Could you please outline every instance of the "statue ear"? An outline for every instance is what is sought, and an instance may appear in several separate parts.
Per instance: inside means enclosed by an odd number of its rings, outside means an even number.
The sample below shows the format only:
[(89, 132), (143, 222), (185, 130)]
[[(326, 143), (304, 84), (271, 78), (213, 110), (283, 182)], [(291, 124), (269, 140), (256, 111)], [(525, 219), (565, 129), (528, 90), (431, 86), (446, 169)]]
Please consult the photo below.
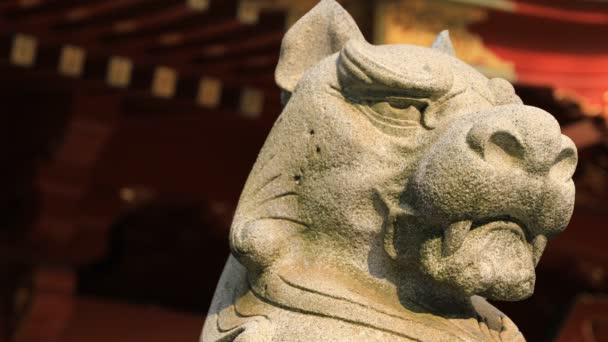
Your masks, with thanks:
[(433, 43), (431, 47), (434, 49), (444, 52), (444, 53), (449, 55), (454, 56), (456, 55), (455, 50), (451, 41), (450, 36), (448, 30), (443, 30), (445, 31), (440, 32)]
[(279, 61), (275, 73), (275, 81), (283, 91), (288, 93), (283, 95), (288, 97), (295, 88), (303, 74), (310, 68), (326, 57), (341, 50), (344, 45), (351, 39), (365, 40), (363, 36), (353, 19), (335, 0), (323, 0), (299, 20), (293, 26), (285, 35), (282, 42)]

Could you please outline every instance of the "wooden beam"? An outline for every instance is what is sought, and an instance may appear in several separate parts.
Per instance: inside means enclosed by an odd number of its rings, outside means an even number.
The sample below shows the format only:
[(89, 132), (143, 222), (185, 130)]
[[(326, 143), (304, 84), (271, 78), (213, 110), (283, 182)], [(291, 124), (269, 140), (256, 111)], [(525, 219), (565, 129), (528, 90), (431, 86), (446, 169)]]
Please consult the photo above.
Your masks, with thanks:
[(227, 42), (220, 42), (210, 45), (167, 54), (165, 57), (170, 59), (177, 63), (179, 63), (195, 61), (202, 64), (206, 61), (220, 59), (239, 54), (249, 53), (260, 49), (271, 48), (276, 48), (277, 52), (284, 34), (281, 30), (276, 30), (260, 35), (244, 38), (243, 37)]
[[(260, 36), (256, 28), (246, 28), (250, 33), (259, 37), (250, 40), (246, 36), (233, 34), (245, 28), (235, 18), (220, 22), (226, 25), (210, 26), (180, 38), (185, 42), (192, 44), (197, 39), (206, 37), (210, 38), (223, 32), (229, 32), (235, 37), (227, 45), (219, 47), (226, 50), (216, 55), (218, 44), (210, 44), (211, 49), (202, 52), (201, 62), (220, 64), (222, 58), (232, 57), (238, 67), (230, 68), (226, 63), (220, 68), (207, 68), (177, 61), (161, 53), (152, 56), (135, 51), (131, 54), (125, 54), (118, 51), (113, 56), (123, 56), (131, 61), (130, 67), (117, 69), (124, 76), (116, 77), (116, 63), (112, 63), (107, 50), (100, 46), (67, 44), (61, 32), (48, 33), (41, 38), (34, 35), (40, 42), (39, 54), (34, 59), (33, 71), (48, 74), (53, 72), (73, 77), (80, 75), (76, 82), (90, 84), (92, 79), (98, 84), (107, 78), (114, 87), (128, 88), (128, 94), (144, 93), (160, 95), (159, 91), (150, 91), (157, 88), (160, 83), (172, 85), (163, 91), (163, 97), (175, 97), (183, 99), (185, 94), (193, 104), (197, 102), (197, 81), (203, 76), (219, 78), (224, 89), (237, 88), (248, 85), (269, 89), (275, 89), (269, 80), (259, 81), (249, 77), (240, 77), (235, 70), (245, 70), (249, 68), (268, 67), (276, 53), (268, 53), (268, 56), (256, 59), (245, 59), (235, 58), (240, 54), (250, 54), (258, 51), (277, 50), (282, 36), (282, 27), (275, 29), (273, 20), (266, 21), (262, 16), (264, 34)], [(105, 34), (105, 41), (123, 42), (124, 46), (129, 46), (130, 41), (136, 41), (141, 36), (152, 36), (154, 32), (162, 32), (158, 20), (166, 20), (167, 16), (156, 11), (156, 16), (148, 17), (143, 28), (124, 25), (123, 30), (132, 31), (121, 34)], [(190, 19), (205, 17), (223, 12), (211, 5), (210, 11), (203, 15), (190, 15), (194, 13), (184, 2), (171, 6), (176, 17), (167, 23), (178, 29), (181, 16), (186, 14)], [(157, 65), (165, 65), (174, 70), (180, 77), (168, 83), (163, 81), (154, 85), (154, 71)], [(91, 18), (86, 14), (80, 14), (84, 24)], [(131, 69), (133, 79), (129, 80), (125, 75), (130, 74), (127, 69)], [(138, 70), (146, 73), (144, 78), (138, 77)], [(171, 46), (171, 40), (164, 37), (164, 43)], [(245, 44), (238, 44), (243, 39), (248, 40)], [(81, 47), (82, 50), (75, 51), (72, 47)], [(233, 102), (238, 103), (238, 95)], [(188, 86), (181, 83), (193, 83)], [(115, 76), (105, 76), (109, 73)], [(117, 65), (124, 66), (125, 62)], [(246, 49), (239, 52), (239, 48)], [(279, 17), (275, 15), (270, 19)]]
[(82, 3), (82, 0), (24, 0), (17, 6), (5, 12), (5, 17), (10, 20), (28, 20), (32, 18), (41, 17), (70, 9)]
[(128, 19), (112, 23), (111, 25), (111, 31), (108, 32), (103, 39), (106, 41), (110, 41), (113, 43), (131, 39), (135, 36), (149, 30), (157, 31), (159, 26), (178, 21), (189, 15), (194, 15), (199, 14), (184, 4), (181, 4), (171, 8), (161, 11), (140, 16), (135, 16)]
[(100, 17), (105, 15), (123, 10), (143, 4), (147, 1), (145, 0), (118, 0), (106, 1), (108, 0), (90, 4), (88, 4), (79, 6), (69, 10), (65, 14), (64, 20), (74, 24), (79, 24), (85, 21)]
[[(107, 43), (111, 42), (114, 45), (120, 44), (121, 40), (128, 39), (133, 39), (136, 35), (151, 29), (153, 30), (165, 24), (179, 21), (190, 15), (198, 14), (183, 3), (163, 7), (151, 12), (149, 11), (143, 11), (139, 14), (111, 20), (104, 22), (90, 25), (85, 22), (83, 26), (72, 28), (75, 31), (69, 35), (70, 42), (78, 44), (85, 44), (90, 47), (103, 45), (101, 43)], [(98, 40), (100, 39), (104, 41), (100, 43)]]
[(140, 37), (126, 44), (120, 44), (121, 50), (129, 52), (146, 50), (157, 53), (169, 50), (178, 46), (194, 42), (195, 41), (199, 42), (211, 38), (217, 37), (225, 34), (230, 33), (242, 28), (243, 26), (237, 19), (230, 18), (217, 22), (200, 25), (179, 30), (172, 30), (159, 34), (150, 35), (145, 37)]
[(233, 40), (246, 40), (251, 36), (263, 34), (265, 32), (283, 30), (284, 13), (274, 12), (262, 13), (258, 24), (254, 26), (244, 24), (234, 17), (234, 13), (227, 13), (228, 17), (222, 16), (218, 18), (221, 14), (219, 10), (208, 12), (208, 15), (203, 18), (205, 24), (196, 23), (174, 30), (169, 30), (165, 33), (161, 35), (156, 35), (147, 41), (143, 40), (139, 46), (140, 39), (132, 42), (139, 48), (146, 46), (149, 52), (160, 55), (161, 54), (176, 51), (182, 51), (194, 48), (199, 48), (212, 42), (218, 43)]
[[(129, 80), (128, 85), (123, 85), (126, 81), (120, 77), (114, 79), (115, 75), (111, 77), (113, 86), (109, 88), (103, 88), (109, 85), (108, 80), (110, 71), (121, 73), (129, 70), (121, 71), (123, 67), (119, 62), (117, 66), (112, 67), (111, 58), (106, 56), (91, 53), (87, 50), (84, 71), (79, 78), (68, 81), (58, 73), (58, 60), (53, 63), (49, 60), (43, 65), (39, 62), (32, 68), (21, 68), (17, 70), (10, 68), (7, 60), (0, 60), (0, 70), (7, 68), (11, 73), (19, 72), (21, 78), (30, 80), (34, 82), (52, 82), (59, 86), (68, 86), (76, 81), (78, 88), (99, 90), (114, 88), (121, 89), (126, 96), (142, 96), (150, 98), (150, 90), (155, 65), (163, 65), (160, 61), (156, 64), (134, 64), (135, 60), (129, 59), (131, 63), (131, 77), (137, 78), (136, 71), (147, 65), (149, 70), (149, 75), (135, 83), (133, 79)], [(220, 79), (224, 88), (238, 88), (248, 85), (256, 86), (269, 90), (275, 90), (272, 73), (268, 75), (268, 80), (263, 82), (249, 78), (245, 78), (233, 73), (228, 74), (224, 73), (212, 72), (201, 74), (200, 68), (179, 66), (176, 70), (180, 76), (176, 85), (177, 89), (176, 97), (170, 102), (175, 106), (175, 101), (196, 104), (198, 80), (202, 76), (212, 77)], [(193, 88), (185, 93), (181, 91), (185, 83), (193, 83), (187, 88)], [(120, 63), (125, 58), (118, 55)], [(220, 107), (226, 105), (222, 103)], [(122, 80), (117, 82), (118, 78)]]
[(53, 1), (54, 0), (3, 0), (0, 4), (0, 12), (4, 12), (9, 11), (21, 9), (33, 8)]
[(3, 12), (7, 10), (16, 8), (20, 6), (21, 1), (19, 0), (6, 0), (2, 2), (0, 2), (0, 12)]
[(213, 2), (209, 8), (205, 11), (192, 11), (192, 15), (181, 19), (156, 25), (147, 30), (142, 30), (133, 35), (120, 37), (122, 38), (115, 41), (113, 46), (122, 51), (128, 51), (133, 53), (145, 50), (153, 50), (157, 49), (170, 48), (196, 41), (198, 44), (201, 39), (216, 37), (234, 32), (243, 26), (234, 16), (236, 4), (234, 0)]
[(274, 49), (270, 49), (258, 54), (230, 56), (224, 59), (210, 60), (212, 61), (198, 63), (195, 68), (202, 74), (234, 74), (249, 70), (256, 70), (263, 69), (271, 75), (274, 75), (274, 68), (275, 68), (279, 58), (279, 52)]
[(63, 22), (75, 24), (85, 21), (89, 19), (107, 14), (116, 11), (143, 3), (146, 0), (114, 0), (112, 1), (104, 1), (84, 4), (61, 10), (45, 12), (42, 14), (34, 16), (28, 19), (21, 19), (18, 24), (22, 27), (27, 27), (30, 32), (36, 32), (45, 29), (50, 29), (54, 26)]
[(274, 74), (274, 65), (266, 68), (256, 69), (235, 70), (232, 74), (227, 74), (233, 77), (238, 77), (242, 79), (244, 83), (248, 86), (256, 87), (264, 89), (269, 89), (269, 91), (274, 91), (278, 92), (278, 88), (275, 81)]

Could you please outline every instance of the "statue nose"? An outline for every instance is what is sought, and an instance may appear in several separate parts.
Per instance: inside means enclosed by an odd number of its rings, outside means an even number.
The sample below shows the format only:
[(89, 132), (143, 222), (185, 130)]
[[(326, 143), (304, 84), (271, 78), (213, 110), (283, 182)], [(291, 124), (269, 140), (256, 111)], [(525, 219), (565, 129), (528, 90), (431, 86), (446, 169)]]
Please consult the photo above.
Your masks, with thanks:
[(521, 108), (502, 115), (491, 115), (481, 118), (469, 131), (466, 138), (468, 146), (489, 164), (496, 168), (511, 167), (517, 167), (531, 173), (542, 174), (554, 174), (558, 177), (570, 179), (576, 165), (576, 148), (570, 139), (562, 135), (556, 120), (548, 113), (528, 107), (519, 107)]

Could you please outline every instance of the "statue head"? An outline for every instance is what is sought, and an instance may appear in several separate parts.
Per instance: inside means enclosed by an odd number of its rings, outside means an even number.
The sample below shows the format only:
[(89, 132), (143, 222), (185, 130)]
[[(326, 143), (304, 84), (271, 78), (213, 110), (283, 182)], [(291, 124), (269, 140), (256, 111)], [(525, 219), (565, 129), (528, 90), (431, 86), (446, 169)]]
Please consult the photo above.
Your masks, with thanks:
[(562, 135), (556, 119), (541, 109), (524, 105), (508, 81), (497, 78), (489, 79), (456, 57), (447, 32), (442, 32), (431, 48), (407, 45), (372, 45), (365, 40), (351, 17), (334, 0), (324, 0), (290, 29), (283, 41), (275, 78), (283, 93), (284, 108), (265, 143), (242, 194), (230, 233), (232, 251), (247, 269), (250, 281), (260, 294), (272, 296), (271, 278), (283, 269), (295, 268), (305, 273), (307, 268), (322, 269), (373, 289), (395, 288), (406, 297), (416, 292), (410, 288), (436, 288), (451, 296), (462, 298), (479, 295), (498, 300), (520, 300), (533, 294), (536, 266), (548, 240), (566, 228), (572, 213), (574, 198), (573, 173), (578, 159), (573, 141)]

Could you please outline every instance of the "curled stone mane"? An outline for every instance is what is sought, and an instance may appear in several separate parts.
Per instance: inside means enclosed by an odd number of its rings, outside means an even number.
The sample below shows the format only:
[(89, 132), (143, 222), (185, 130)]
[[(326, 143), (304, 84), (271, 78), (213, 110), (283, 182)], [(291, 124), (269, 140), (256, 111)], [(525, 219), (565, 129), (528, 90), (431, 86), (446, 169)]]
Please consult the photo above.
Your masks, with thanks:
[(457, 58), (447, 31), (440, 33), (431, 48), (407, 45), (373, 45), (366, 42), (353, 20), (334, 0), (323, 0), (286, 33), (275, 75), (285, 105), (261, 151), (244, 188), (230, 229), (231, 254), (219, 283), (202, 335), (202, 341), (513, 341), (524, 339), (512, 321), (485, 300), (521, 300), (533, 294), (536, 266), (548, 240), (566, 228), (572, 212), (574, 196), (572, 177), (577, 161), (576, 149), (549, 113), (523, 104), (508, 81), (487, 78)]

